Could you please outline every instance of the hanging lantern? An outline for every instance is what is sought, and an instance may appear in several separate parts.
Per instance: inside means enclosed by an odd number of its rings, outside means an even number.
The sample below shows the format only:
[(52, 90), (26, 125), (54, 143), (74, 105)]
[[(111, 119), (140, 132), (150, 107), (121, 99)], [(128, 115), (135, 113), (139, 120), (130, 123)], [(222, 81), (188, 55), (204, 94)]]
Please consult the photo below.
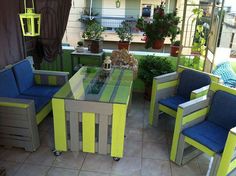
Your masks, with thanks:
[(22, 31), (24, 36), (35, 37), (35, 36), (39, 36), (40, 34), (41, 15), (42, 14), (36, 14), (35, 12), (34, 5), (34, 1), (32, 0), (32, 8), (27, 8), (27, 5), (26, 0), (24, 0), (24, 5), (25, 13), (23, 13), (19, 14), (21, 25)]
[(103, 70), (106, 71), (111, 71), (111, 60), (109, 56), (108, 55), (104, 61), (103, 66)]
[(120, 0), (116, 0), (116, 8), (120, 8), (121, 2), (120, 4)]

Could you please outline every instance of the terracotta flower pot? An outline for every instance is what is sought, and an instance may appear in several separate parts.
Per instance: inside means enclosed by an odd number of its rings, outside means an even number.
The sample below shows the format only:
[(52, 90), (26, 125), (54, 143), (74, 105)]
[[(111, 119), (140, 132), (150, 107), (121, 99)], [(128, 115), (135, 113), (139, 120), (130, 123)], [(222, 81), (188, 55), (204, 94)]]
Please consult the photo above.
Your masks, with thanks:
[(164, 43), (165, 40), (157, 40), (153, 43), (152, 48), (155, 49), (161, 49), (163, 47)]
[(170, 55), (174, 57), (177, 57), (181, 51), (182, 47), (180, 46), (173, 46), (172, 44), (171, 48)]
[(125, 41), (123, 42), (119, 41), (118, 44), (118, 48), (119, 50), (123, 49), (127, 49), (125, 50), (129, 51), (130, 45), (130, 43)]

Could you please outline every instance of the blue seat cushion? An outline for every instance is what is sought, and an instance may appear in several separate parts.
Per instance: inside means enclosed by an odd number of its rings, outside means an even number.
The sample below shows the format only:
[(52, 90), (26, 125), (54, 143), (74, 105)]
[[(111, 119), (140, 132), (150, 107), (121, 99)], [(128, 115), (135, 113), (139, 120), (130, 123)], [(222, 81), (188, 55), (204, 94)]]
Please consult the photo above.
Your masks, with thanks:
[(14, 75), (12, 69), (5, 69), (7, 70), (2, 70), (0, 73), (0, 97), (7, 97), (12, 98), (17, 96), (18, 94), (19, 96), (19, 92)]
[(52, 98), (55, 93), (61, 88), (57, 86), (33, 86), (27, 89), (22, 92), (22, 95), (37, 96), (48, 97)]
[(176, 111), (177, 111), (177, 109), (180, 103), (181, 104), (187, 102), (188, 100), (183, 98), (183, 97), (178, 96), (174, 96), (172, 97), (160, 100), (159, 103), (172, 109)]
[(19, 95), (16, 97), (14, 98), (23, 99), (27, 99), (34, 100), (35, 108), (36, 113), (40, 112), (43, 108), (44, 106), (48, 104), (51, 100), (51, 98), (49, 97), (43, 97), (29, 96), (23, 95)]
[(180, 80), (179, 85), (177, 89), (177, 95), (189, 100), (191, 95), (191, 92), (194, 90), (201, 88), (205, 86), (210, 85), (211, 81), (210, 76), (206, 74), (200, 72), (187, 69), (180, 74)]
[(218, 91), (214, 94), (211, 105), (207, 118), (210, 121), (228, 130), (236, 126), (236, 95), (231, 94), (223, 91)]
[(34, 76), (32, 68), (30, 62), (28, 60), (24, 60), (20, 62), (13, 66), (13, 69), (17, 83), (17, 84), (19, 88), (20, 93), (21, 93), (25, 90), (33, 86), (34, 84)]
[(222, 153), (227, 139), (228, 133), (229, 131), (222, 127), (217, 125), (216, 124), (209, 121), (205, 121), (189, 128), (183, 130), (182, 133), (184, 135), (198, 142), (212, 150), (217, 153)]

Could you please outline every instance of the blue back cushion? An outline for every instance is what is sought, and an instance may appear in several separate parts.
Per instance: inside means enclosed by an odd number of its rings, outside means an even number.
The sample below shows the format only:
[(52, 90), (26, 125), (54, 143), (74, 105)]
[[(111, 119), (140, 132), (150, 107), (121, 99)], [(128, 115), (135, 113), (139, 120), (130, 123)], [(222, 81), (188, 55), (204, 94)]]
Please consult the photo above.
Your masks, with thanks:
[(14, 73), (16, 78), (17, 84), (21, 93), (25, 90), (29, 88), (34, 85), (34, 79), (33, 70), (32, 70), (30, 62), (27, 60), (25, 60), (13, 66)]
[(16, 97), (19, 93), (15, 78), (13, 73), (12, 69), (6, 69), (8, 70), (4, 70), (0, 72), (0, 97), (7, 97), (12, 98)]
[(179, 85), (177, 89), (177, 95), (178, 95), (188, 100), (190, 99), (190, 96), (192, 91), (208, 85), (211, 83), (211, 80), (209, 75), (199, 72), (187, 69), (183, 71), (180, 76), (180, 80)]
[(221, 91), (217, 91), (214, 95), (212, 101), (211, 107), (207, 117), (209, 121), (210, 121), (228, 130), (232, 129), (231, 128), (236, 126), (236, 95), (233, 95), (229, 93)]

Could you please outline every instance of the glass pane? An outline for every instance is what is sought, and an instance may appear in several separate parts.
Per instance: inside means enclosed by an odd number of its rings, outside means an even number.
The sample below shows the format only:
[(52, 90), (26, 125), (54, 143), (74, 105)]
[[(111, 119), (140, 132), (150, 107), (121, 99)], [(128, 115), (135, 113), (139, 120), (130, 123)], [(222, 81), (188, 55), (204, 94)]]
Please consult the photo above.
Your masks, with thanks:
[(113, 69), (109, 72), (104, 72), (101, 68), (95, 67), (82, 67), (59, 91), (59, 92), (55, 94), (54, 98), (58, 98), (78, 100), (85, 101), (91, 101), (111, 103), (120, 103), (124, 104), (127, 103), (131, 89), (133, 77), (133, 72), (130, 70), (119, 69), (117, 68)]

